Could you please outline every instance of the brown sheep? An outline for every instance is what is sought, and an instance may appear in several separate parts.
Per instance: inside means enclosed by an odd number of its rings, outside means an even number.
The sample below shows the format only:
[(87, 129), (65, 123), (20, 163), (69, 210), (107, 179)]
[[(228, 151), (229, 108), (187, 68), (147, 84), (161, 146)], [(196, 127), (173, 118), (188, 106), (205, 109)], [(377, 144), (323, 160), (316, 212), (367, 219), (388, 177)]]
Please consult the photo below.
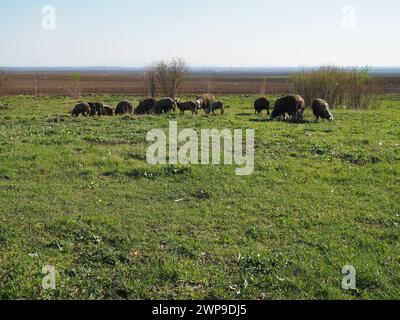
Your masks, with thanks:
[(133, 107), (131, 103), (127, 101), (121, 101), (117, 106), (115, 110), (115, 115), (133, 114)]
[(288, 95), (279, 99), (275, 103), (275, 107), (271, 115), (271, 120), (282, 116), (289, 115), (294, 120), (303, 120), (303, 115), (305, 108), (305, 104), (304, 100), (301, 96), (297, 95)]
[(152, 98), (148, 98), (140, 102), (138, 106), (133, 113), (142, 115), (145, 114), (149, 114), (151, 110), (156, 102), (156, 100)]
[(261, 114), (262, 112), (262, 110), (267, 110), (268, 115), (270, 115), (270, 103), (267, 99), (263, 97), (256, 100), (254, 104), (255, 112), (257, 114)]
[(189, 102), (177, 102), (177, 105), (180, 110), (180, 113), (184, 115), (185, 111), (191, 111), (193, 116), (195, 114), (197, 115), (199, 107), (200, 104), (192, 101), (187, 101)]
[(313, 102), (312, 106), (313, 112), (316, 117), (316, 121), (318, 121), (320, 117), (321, 118), (325, 120), (327, 120), (331, 122), (335, 119), (334, 118), (330, 111), (329, 104), (325, 101), (321, 99), (317, 99)]
[(114, 114), (113, 110), (110, 106), (106, 106), (106, 104), (103, 108), (104, 114), (106, 116), (113, 116)]
[(167, 113), (171, 111), (175, 111), (176, 110), (176, 106), (177, 100), (170, 98), (163, 98), (159, 100), (153, 105), (151, 112), (153, 114), (163, 114)]
[(76, 105), (71, 113), (71, 115), (74, 117), (78, 117), (81, 113), (83, 116), (87, 116), (91, 115), (91, 108), (89, 104), (87, 103), (80, 103)]
[(202, 109), (206, 110), (210, 107), (211, 103), (215, 101), (215, 97), (213, 95), (209, 94), (204, 94), (197, 97), (196, 100), (198, 100), (200, 104)]
[(211, 111), (213, 115), (217, 115), (215, 113), (215, 110), (221, 109), (221, 115), (223, 115), (224, 114), (225, 106), (223, 102), (219, 101), (215, 101), (211, 103), (209, 107), (205, 110), (206, 114), (209, 114)]

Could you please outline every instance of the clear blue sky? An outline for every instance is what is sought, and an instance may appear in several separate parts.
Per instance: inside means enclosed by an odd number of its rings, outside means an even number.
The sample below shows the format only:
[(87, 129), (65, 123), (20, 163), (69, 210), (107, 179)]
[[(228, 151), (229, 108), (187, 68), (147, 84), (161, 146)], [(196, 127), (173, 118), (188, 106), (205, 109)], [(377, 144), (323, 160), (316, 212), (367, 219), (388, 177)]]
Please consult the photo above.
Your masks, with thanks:
[[(384, 66), (400, 66), (400, 0), (276, 0), (80, 0), (22, 0), (0, 0), (0, 66), (140, 66), (156, 60), (177, 56), (184, 58), (191, 66), (312, 66), (324, 64)], [(41, 26), (42, 16), (41, 7), (50, 4), (56, 8), (56, 31), (43, 30)], [(356, 10), (355, 30), (342, 27), (343, 16), (342, 10), (345, 5), (353, 5)]]

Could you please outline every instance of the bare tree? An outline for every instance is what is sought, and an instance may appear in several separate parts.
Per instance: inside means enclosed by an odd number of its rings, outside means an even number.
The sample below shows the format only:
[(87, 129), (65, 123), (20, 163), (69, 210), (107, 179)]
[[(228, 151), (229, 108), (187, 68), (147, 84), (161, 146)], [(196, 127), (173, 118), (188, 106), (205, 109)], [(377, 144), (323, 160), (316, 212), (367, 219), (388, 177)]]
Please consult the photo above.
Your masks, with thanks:
[(3, 71), (0, 71), (0, 93), (6, 93), (8, 88), (8, 81), (9, 77), (7, 73)]
[(160, 87), (162, 94), (169, 97), (174, 98), (176, 97), (177, 93), (181, 88), (184, 82), (187, 72), (187, 66), (184, 60), (180, 58), (174, 58), (169, 61), (165, 62), (165, 61), (158, 62), (156, 65), (156, 73), (157, 81)]
[(211, 93), (213, 88), (211, 78), (208, 76), (203, 76), (205, 77), (201, 77), (200, 79), (202, 86), (202, 91), (204, 92)]
[(148, 92), (148, 95), (153, 98), (156, 96), (157, 86), (157, 65), (154, 63), (148, 66), (147, 66), (143, 75), (143, 77), (146, 83)]

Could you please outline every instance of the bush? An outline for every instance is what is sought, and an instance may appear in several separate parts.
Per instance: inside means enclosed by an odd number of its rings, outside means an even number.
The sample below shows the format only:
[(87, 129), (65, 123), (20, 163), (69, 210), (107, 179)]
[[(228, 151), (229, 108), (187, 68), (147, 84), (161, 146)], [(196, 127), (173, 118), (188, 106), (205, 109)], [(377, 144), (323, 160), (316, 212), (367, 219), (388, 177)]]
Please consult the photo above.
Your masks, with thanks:
[(305, 100), (309, 107), (316, 98), (321, 98), (327, 101), (331, 107), (341, 106), (345, 106), (356, 109), (363, 109), (377, 105), (379, 101), (377, 97), (381, 90), (381, 84), (377, 79), (370, 77), (368, 68), (360, 69), (354, 68), (350, 70), (332, 66), (325, 66), (308, 73), (304, 72), (291, 76), (291, 80), (296, 90)]
[(168, 97), (175, 98), (178, 92), (181, 88), (185, 79), (187, 72), (187, 66), (184, 60), (180, 58), (174, 58), (166, 62), (164, 61), (156, 62), (147, 67), (143, 76), (146, 82), (150, 96), (154, 97), (156, 94), (157, 87), (164, 96)]

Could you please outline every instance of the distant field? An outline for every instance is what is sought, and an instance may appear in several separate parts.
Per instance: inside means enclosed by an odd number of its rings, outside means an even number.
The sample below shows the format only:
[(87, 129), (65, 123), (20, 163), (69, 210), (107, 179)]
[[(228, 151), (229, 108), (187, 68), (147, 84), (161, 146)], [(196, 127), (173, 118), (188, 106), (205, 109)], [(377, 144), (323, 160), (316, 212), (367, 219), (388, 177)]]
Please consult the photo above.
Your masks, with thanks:
[[(363, 111), (334, 109), (335, 123), (315, 122), (310, 110), (305, 113), (310, 123), (298, 124), (267, 120), (266, 116), (255, 116), (252, 106), (255, 97), (231, 96), (221, 98), (230, 106), (225, 116), (184, 115), (71, 119), (69, 113), (76, 100), (71, 98), (41, 97), (37, 100), (28, 96), (0, 97), (0, 299), (164, 299), (168, 298), (233, 299), (398, 299), (400, 295), (400, 95), (384, 96), (382, 108)], [(247, 177), (236, 177), (233, 166), (149, 166), (145, 159), (147, 147), (146, 134), (152, 128), (168, 128), (169, 120), (176, 120), (180, 128), (209, 129), (255, 128), (256, 136), (255, 173)], [(345, 291), (341, 288), (342, 268), (350, 264), (357, 269), (357, 291)], [(57, 290), (44, 291), (41, 286), (44, 265), (54, 265), (57, 271)], [(107, 95), (89, 98), (113, 105), (125, 97), (137, 102), (137, 97)], [(116, 79), (116, 88), (136, 88), (130, 77)], [(95, 79), (87, 81), (89, 91), (110, 84)], [(16, 83), (29, 83), (29, 78), (21, 76)], [(248, 81), (249, 87), (256, 89), (256, 82)], [(67, 80), (61, 77), (60, 86)]]
[[(79, 83), (73, 81), (74, 73), (51, 73), (43, 73), (39, 75), (32, 73), (14, 73), (10, 75), (8, 90), (0, 93), (9, 95), (18, 94), (34, 95), (35, 91), (35, 83), (37, 83), (37, 93), (47, 95), (61, 95), (72, 96), (76, 92), (87, 95), (90, 94), (125, 94), (139, 96), (147, 94), (145, 85), (139, 73), (81, 73)], [(270, 94), (285, 94), (293, 91), (288, 76), (282, 75), (259, 75), (227, 74), (222, 73), (220, 74), (214, 74), (208, 77), (204, 75), (193, 75), (189, 76), (182, 90), (183, 94), (211, 92), (224, 95), (235, 94), (261, 94), (265, 77), (266, 81), (266, 92)], [(382, 77), (384, 84), (384, 91), (387, 93), (400, 93), (400, 76), (395, 75)], [(210, 83), (210, 90), (205, 83), (205, 79)]]

